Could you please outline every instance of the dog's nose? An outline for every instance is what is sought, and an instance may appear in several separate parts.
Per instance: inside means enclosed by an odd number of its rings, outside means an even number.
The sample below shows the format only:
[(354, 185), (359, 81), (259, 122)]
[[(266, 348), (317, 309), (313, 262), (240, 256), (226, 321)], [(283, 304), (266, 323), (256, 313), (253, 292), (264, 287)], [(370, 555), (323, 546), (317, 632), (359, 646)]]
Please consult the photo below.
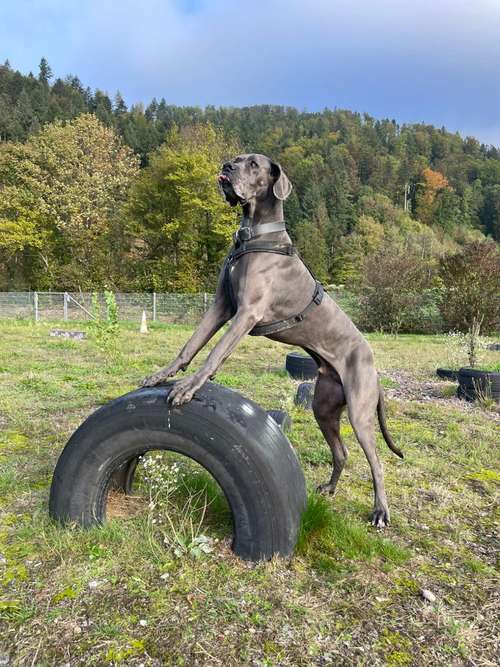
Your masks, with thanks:
[(228, 162), (224, 163), (222, 168), (222, 172), (229, 171), (229, 172), (233, 170), (234, 168), (234, 167), (231, 162)]

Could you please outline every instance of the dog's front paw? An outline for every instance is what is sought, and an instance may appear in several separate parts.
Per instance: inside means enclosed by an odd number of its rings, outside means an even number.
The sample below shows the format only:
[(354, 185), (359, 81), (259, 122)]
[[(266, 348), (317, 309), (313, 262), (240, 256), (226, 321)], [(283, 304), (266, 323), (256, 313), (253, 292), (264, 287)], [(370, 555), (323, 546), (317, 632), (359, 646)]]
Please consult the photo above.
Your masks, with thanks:
[(143, 379), (140, 386), (145, 387), (150, 387), (155, 386), (166, 380), (169, 376), (163, 372), (159, 372)]
[(184, 365), (178, 361), (174, 361), (173, 363), (154, 374), (144, 379), (141, 384), (142, 387), (148, 387), (155, 386), (165, 381), (170, 378), (175, 376), (178, 372), (185, 369), (186, 365)]
[(201, 388), (207, 379), (196, 375), (193, 375), (176, 382), (170, 391), (167, 400), (171, 405), (176, 406), (181, 405), (190, 401), (197, 390)]

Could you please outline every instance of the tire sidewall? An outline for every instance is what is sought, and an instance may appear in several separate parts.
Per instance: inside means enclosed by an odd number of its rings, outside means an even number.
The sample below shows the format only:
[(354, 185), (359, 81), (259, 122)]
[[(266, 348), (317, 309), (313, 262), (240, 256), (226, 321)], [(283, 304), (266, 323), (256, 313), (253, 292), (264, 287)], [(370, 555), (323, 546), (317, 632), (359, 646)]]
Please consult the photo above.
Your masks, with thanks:
[(165, 401), (170, 386), (133, 392), (105, 406), (89, 417), (73, 435), (63, 451), (55, 469), (50, 496), (50, 512), (53, 517), (87, 526), (104, 521), (107, 493), (111, 477), (120, 465), (151, 450), (175, 451), (196, 461), (210, 473), (221, 487), (231, 507), (234, 531), (233, 550), (244, 558), (254, 560), (271, 557), (275, 553), (290, 555), (295, 543), (300, 517), (305, 501), (305, 482), (295, 452), (277, 424), (259, 406), (231, 391), (208, 382), (209, 387), (189, 403), (179, 408), (169, 408)]
[(460, 368), (458, 375), (458, 379), (461, 395), (470, 401), (476, 400), (481, 395), (493, 398), (498, 401), (500, 397), (500, 373), (489, 371), (482, 371), (478, 369), (470, 368)]

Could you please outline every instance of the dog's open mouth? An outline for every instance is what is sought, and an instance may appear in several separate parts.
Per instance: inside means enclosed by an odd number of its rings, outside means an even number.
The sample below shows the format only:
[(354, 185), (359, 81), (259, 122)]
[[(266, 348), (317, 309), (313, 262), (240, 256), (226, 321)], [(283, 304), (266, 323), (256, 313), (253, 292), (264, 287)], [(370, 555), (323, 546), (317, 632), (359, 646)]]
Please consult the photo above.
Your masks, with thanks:
[(218, 182), (221, 189), (225, 197), (227, 202), (232, 206), (236, 206), (239, 202), (244, 204), (244, 198), (237, 194), (229, 177), (226, 174), (222, 173), (218, 177)]

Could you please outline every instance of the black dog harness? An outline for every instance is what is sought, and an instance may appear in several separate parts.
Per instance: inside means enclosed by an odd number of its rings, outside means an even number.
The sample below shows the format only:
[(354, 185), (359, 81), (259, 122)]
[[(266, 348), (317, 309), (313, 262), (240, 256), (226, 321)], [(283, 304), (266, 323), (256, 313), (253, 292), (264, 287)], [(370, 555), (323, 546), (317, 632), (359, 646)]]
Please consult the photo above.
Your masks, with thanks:
[[(235, 234), (233, 247), (225, 261), (223, 282), (225, 294), (231, 306), (231, 318), (236, 314), (238, 304), (230, 278), (230, 269), (237, 260), (245, 254), (257, 252), (264, 252), (289, 256), (298, 255), (295, 247), (290, 244), (277, 245), (272, 242), (261, 242), (257, 244), (247, 245), (247, 242), (258, 236), (278, 231), (286, 231), (284, 222), (278, 223), (266, 223), (258, 226), (258, 233), (254, 233), (250, 226), (242, 226)], [(274, 334), (290, 328), (301, 322), (311, 310), (322, 302), (324, 291), (322, 284), (316, 280), (310, 269), (306, 267), (315, 280), (315, 289), (310, 303), (299, 313), (286, 319), (278, 320), (262, 325), (257, 325), (248, 333), (253, 336)]]

